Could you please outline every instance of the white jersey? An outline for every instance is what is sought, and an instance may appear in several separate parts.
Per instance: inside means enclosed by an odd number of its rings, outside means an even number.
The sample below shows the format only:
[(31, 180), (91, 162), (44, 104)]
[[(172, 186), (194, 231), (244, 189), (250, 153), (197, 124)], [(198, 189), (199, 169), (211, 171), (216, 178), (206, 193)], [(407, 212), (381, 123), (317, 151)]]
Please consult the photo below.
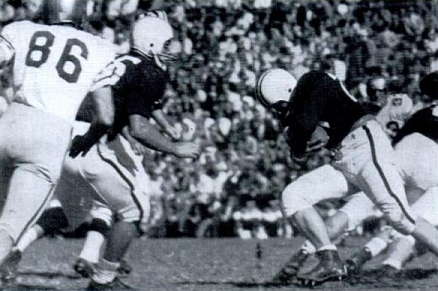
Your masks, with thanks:
[(43, 25), (25, 21), (10, 24), (3, 28), (0, 39), (0, 49), (8, 61), (15, 57), (13, 70), (14, 80), (13, 84), (16, 93), (15, 101), (37, 108), (65, 119), (69, 122), (73, 122), (79, 107), (86, 94), (92, 89), (92, 85), (99, 79), (99, 74), (115, 57), (115, 45), (99, 37), (66, 25)]

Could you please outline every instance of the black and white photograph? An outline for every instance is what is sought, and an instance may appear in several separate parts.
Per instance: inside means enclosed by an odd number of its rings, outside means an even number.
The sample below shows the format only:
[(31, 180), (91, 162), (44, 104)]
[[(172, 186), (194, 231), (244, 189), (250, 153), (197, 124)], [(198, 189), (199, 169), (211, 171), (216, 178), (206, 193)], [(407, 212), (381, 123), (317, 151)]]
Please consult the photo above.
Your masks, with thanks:
[(398, 290), (438, 290), (438, 0), (0, 0), (0, 290), (125, 290), (168, 291)]

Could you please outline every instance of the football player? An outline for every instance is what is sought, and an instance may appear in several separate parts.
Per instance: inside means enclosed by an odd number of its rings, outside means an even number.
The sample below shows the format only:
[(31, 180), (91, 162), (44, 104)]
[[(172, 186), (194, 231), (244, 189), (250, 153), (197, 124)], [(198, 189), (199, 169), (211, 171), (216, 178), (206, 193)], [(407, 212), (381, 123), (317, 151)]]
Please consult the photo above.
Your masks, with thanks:
[(324, 146), (335, 151), (334, 161), (302, 176), (287, 186), (282, 193), (282, 200), (285, 214), (304, 234), (315, 247), (319, 263), (308, 271), (298, 271), (297, 278), (305, 283), (316, 284), (346, 275), (346, 269), (321, 217), (312, 206), (323, 200), (333, 198), (341, 198), (361, 190), (373, 201), (384, 214), (392, 226), (401, 233), (410, 234), (423, 243), (436, 254), (438, 254), (438, 231), (426, 220), (414, 216), (407, 202), (403, 181), (394, 165), (392, 147), (388, 137), (374, 117), (366, 114), (361, 106), (336, 77), (325, 72), (311, 71), (302, 76), (298, 81), (287, 71), (279, 69), (270, 69), (258, 79), (256, 94), (261, 102), (275, 111), (285, 129), (286, 138), (290, 147), (292, 158), (297, 163), (305, 162), (309, 144), (321, 144), (328, 139), (323, 135), (314, 133), (318, 126), (323, 125), (329, 138)]
[[(115, 108), (115, 122), (109, 133), (95, 145), (89, 139), (81, 140), (80, 136), (75, 137), (76, 142), (64, 164), (58, 193), (71, 193), (78, 184), (88, 184), (100, 211), (95, 211), (100, 217), (94, 217), (93, 221), (100, 221), (87, 236), (85, 247), (94, 248), (91, 252), (96, 253), (96, 248), (103, 243), (103, 234), (107, 233), (107, 245), (102, 258), (95, 267), (89, 289), (127, 288), (117, 275), (121, 259), (128, 249), (129, 245), (134, 238), (143, 232), (149, 216), (149, 195), (147, 191), (147, 179), (141, 160), (134, 152), (128, 140), (132, 139), (145, 146), (183, 158), (197, 158), (200, 151), (198, 144), (190, 142), (174, 142), (162, 134), (150, 123), (149, 118), (154, 118), (171, 137), (176, 137), (176, 133), (169, 125), (163, 115), (161, 101), (168, 77), (163, 60), (173, 58), (165, 53), (165, 45), (173, 36), (173, 31), (164, 13), (150, 13), (134, 22), (132, 36), (132, 50), (129, 54), (119, 57), (114, 63), (107, 76), (95, 86), (111, 86), (114, 94)], [(114, 213), (115, 219), (113, 226), (109, 229)], [(61, 203), (67, 205), (68, 200), (64, 202), (60, 194)], [(105, 208), (109, 211), (101, 211)]]
[[(432, 101), (429, 106), (413, 115), (395, 138), (395, 161), (406, 184), (407, 195), (422, 196), (411, 205), (411, 210), (434, 225), (438, 225), (438, 217), (435, 210), (429, 205), (436, 205), (438, 198), (438, 169), (435, 164), (438, 157), (437, 134), (438, 119), (433, 116), (433, 110), (436, 106), (436, 101)], [(398, 270), (413, 254), (413, 236), (403, 236), (392, 229), (387, 229), (371, 240), (356, 254), (346, 261), (348, 270), (353, 273), (358, 271), (364, 263), (383, 251), (387, 246), (390, 239), (395, 240), (397, 245), (384, 264)], [(337, 213), (326, 220), (326, 224), (330, 238), (334, 239), (339, 238), (344, 231), (352, 230), (368, 217), (381, 216), (381, 212), (376, 212), (375, 204), (362, 192), (352, 195), (348, 201)], [(307, 240), (300, 249), (274, 278), (274, 282), (281, 283), (290, 282), (290, 277), (294, 275), (309, 255), (315, 252), (315, 247)], [(420, 91), (433, 100), (438, 100), (438, 95), (433, 91), (426, 88), (435, 88), (438, 84), (438, 73), (434, 72), (422, 79), (420, 83)], [(410, 106), (409, 103), (404, 111), (396, 108), (396, 112), (405, 114)], [(397, 121), (402, 124), (406, 121), (404, 117), (398, 116)], [(385, 128), (385, 118), (379, 120)], [(392, 103), (394, 98), (387, 100)], [(395, 94), (395, 98), (400, 96)], [(403, 102), (408, 99), (404, 98)]]
[[(433, 72), (424, 77), (420, 82), (420, 91), (432, 100), (429, 105), (413, 114), (394, 138), (395, 148), (397, 155), (397, 163), (401, 170), (402, 175), (408, 187), (423, 191), (422, 196), (411, 206), (414, 211), (438, 227), (438, 217), (436, 211), (431, 205), (437, 205), (438, 195), (438, 169), (437, 165), (438, 155), (438, 111), (437, 107), (438, 93), (438, 72)], [(383, 264), (389, 272), (401, 269), (404, 264), (413, 256), (416, 242), (412, 236), (403, 236), (397, 233), (390, 232), (395, 245)], [(384, 250), (388, 244), (388, 236), (376, 237), (370, 241), (357, 253), (347, 260), (347, 266), (354, 272), (360, 270), (363, 264)], [(355, 213), (351, 207), (344, 210), (345, 218), (349, 220), (353, 226), (357, 224), (366, 217)], [(363, 197), (356, 198), (359, 203), (367, 203)]]
[[(116, 110), (114, 125), (106, 137), (96, 146), (84, 157), (83, 165), (87, 165), (90, 170), (96, 167), (98, 163), (110, 171), (118, 171), (123, 181), (114, 180), (109, 183), (107, 176), (100, 181), (101, 170), (98, 175), (92, 174), (92, 183), (99, 193), (98, 201), (115, 211), (119, 218), (114, 224), (108, 236), (108, 242), (88, 288), (95, 289), (120, 288), (121, 284), (117, 276), (117, 271), (120, 266), (120, 261), (128, 249), (130, 243), (137, 236), (143, 233), (145, 225), (149, 218), (149, 196), (147, 190), (147, 185), (141, 185), (146, 179), (137, 168), (142, 165), (136, 165), (132, 158), (135, 154), (121, 150), (131, 147), (121, 145), (127, 142), (120, 133), (126, 127), (129, 134), (135, 140), (149, 148), (174, 155), (181, 158), (197, 158), (201, 152), (198, 144), (191, 142), (175, 142), (161, 133), (150, 123), (149, 118), (154, 117), (160, 123), (157, 112), (161, 112), (162, 105), (161, 101), (168, 78), (165, 61), (174, 57), (166, 53), (166, 45), (173, 37), (173, 30), (163, 13), (148, 14), (134, 22), (132, 34), (132, 50), (128, 55), (120, 57), (115, 63), (115, 75), (102, 81), (103, 85), (110, 84), (113, 90)], [(71, 162), (78, 163), (76, 159)]]
[(18, 241), (24, 232), (37, 221), (51, 197), (60, 175), (62, 164), (70, 144), (73, 121), (80, 105), (88, 92), (92, 90), (98, 109), (98, 115), (93, 127), (95, 132), (106, 130), (113, 120), (113, 115), (110, 89), (101, 87), (97, 90), (92, 86), (100, 77), (100, 73), (115, 57), (112, 44), (98, 37), (80, 30), (78, 26), (85, 15), (83, 1), (46, 1), (45, 6), (52, 17), (51, 25), (45, 25), (24, 21), (12, 23), (3, 28), (0, 39), (0, 63), (5, 64), (13, 60), (13, 84), (15, 91), (14, 100), (0, 121), (0, 168), (1, 173), (0, 197), (7, 197), (0, 219), (0, 265), (10, 252), (14, 243)]

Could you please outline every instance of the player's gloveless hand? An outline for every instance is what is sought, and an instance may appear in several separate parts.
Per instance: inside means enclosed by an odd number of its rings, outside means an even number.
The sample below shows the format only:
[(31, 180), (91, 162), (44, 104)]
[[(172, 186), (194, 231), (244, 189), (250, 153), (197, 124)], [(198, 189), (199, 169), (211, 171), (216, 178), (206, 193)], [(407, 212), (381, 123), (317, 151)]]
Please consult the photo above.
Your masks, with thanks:
[(85, 136), (78, 135), (73, 138), (70, 149), (69, 153), (69, 157), (76, 158), (80, 153), (82, 157), (86, 155), (91, 148), (95, 143), (95, 140), (91, 141), (91, 140), (86, 138)]
[(196, 159), (199, 157), (201, 149), (199, 144), (192, 142), (179, 142), (181, 143), (177, 143), (175, 155), (178, 157), (183, 158), (189, 158)]
[(147, 148), (139, 142), (133, 139), (129, 141), (132, 149), (135, 154), (141, 156), (145, 154), (146, 154)]
[(166, 127), (166, 133), (174, 140), (179, 140), (181, 137), (181, 132), (176, 129), (177, 128), (172, 127), (168, 127), (167, 129)]

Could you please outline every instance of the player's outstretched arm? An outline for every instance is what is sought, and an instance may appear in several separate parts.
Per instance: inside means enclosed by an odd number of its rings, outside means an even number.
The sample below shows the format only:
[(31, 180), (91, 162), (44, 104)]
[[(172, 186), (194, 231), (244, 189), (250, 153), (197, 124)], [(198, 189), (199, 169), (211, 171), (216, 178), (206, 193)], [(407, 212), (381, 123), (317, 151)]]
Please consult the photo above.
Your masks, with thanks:
[(129, 128), (130, 127), (126, 126), (122, 129), (121, 133), (125, 139), (129, 142), (132, 149), (136, 155), (144, 155), (147, 149), (144, 145), (139, 142), (129, 134)]
[(150, 120), (140, 115), (134, 114), (129, 117), (129, 134), (144, 145), (153, 149), (167, 153), (169, 153), (181, 158), (197, 158), (200, 153), (200, 147), (198, 144), (191, 142), (173, 142), (168, 138), (159, 132), (157, 128), (148, 121)]
[(112, 92), (110, 87), (103, 87), (91, 93), (95, 104), (96, 112), (94, 119), (88, 131), (84, 135), (80, 136), (75, 136), (72, 142), (69, 155), (74, 158), (81, 154), (83, 157), (99, 139), (107, 132), (109, 128), (112, 124), (114, 119), (114, 106), (112, 96)]
[(175, 140), (179, 140), (181, 136), (181, 134), (171, 125), (170, 124), (166, 118), (162, 110), (163, 109), (157, 109), (152, 112), (152, 115), (155, 120), (171, 138)]

